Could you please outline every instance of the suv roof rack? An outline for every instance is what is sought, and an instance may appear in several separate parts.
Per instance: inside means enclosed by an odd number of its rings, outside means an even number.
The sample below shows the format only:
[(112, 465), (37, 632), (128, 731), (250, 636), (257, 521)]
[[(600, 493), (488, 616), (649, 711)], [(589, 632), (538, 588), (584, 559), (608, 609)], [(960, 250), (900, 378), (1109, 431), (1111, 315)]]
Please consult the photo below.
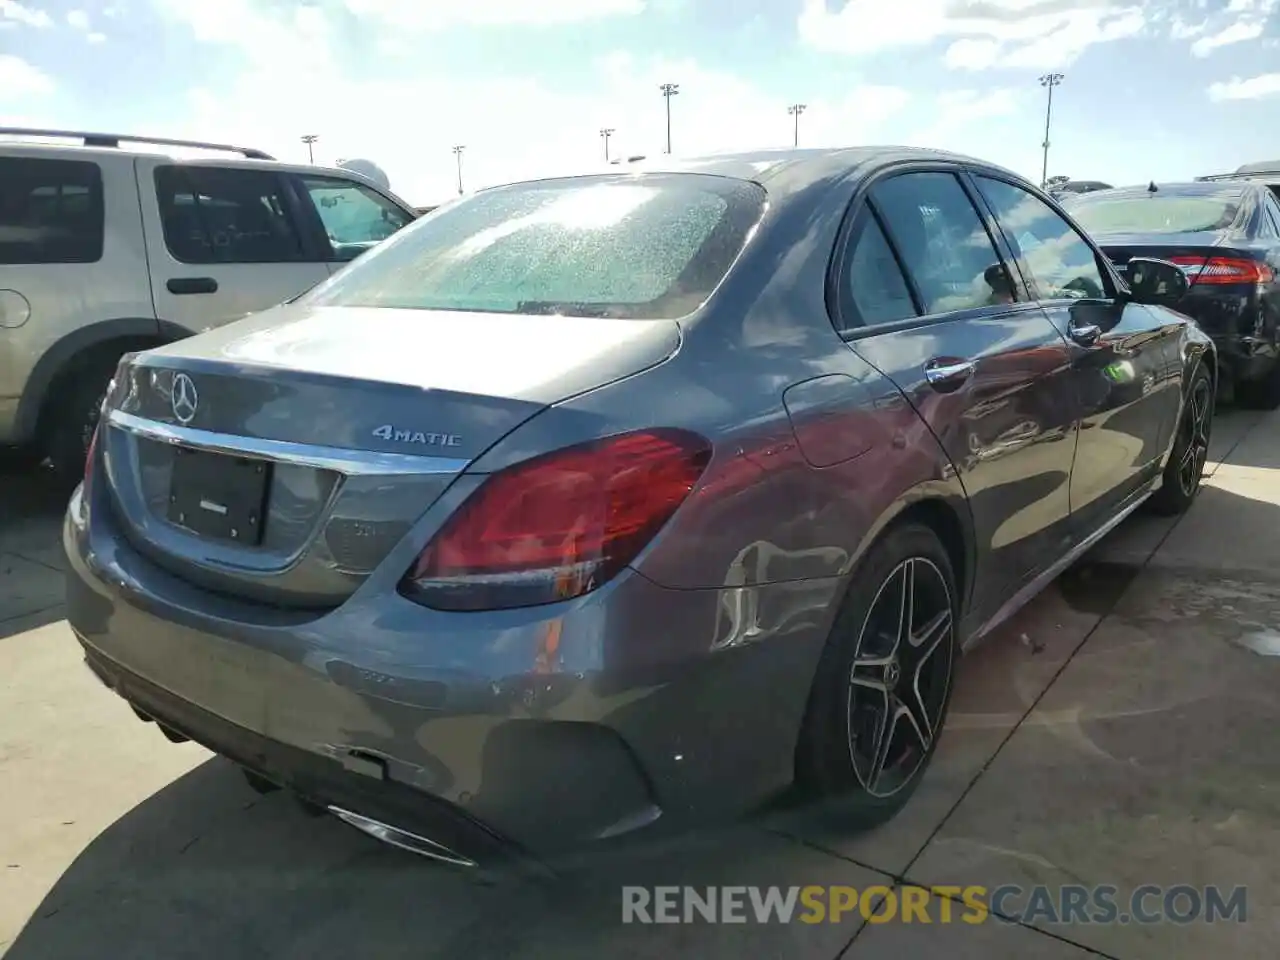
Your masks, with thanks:
[(12, 127), (0, 127), (0, 135), (9, 136), (72, 139), (81, 140), (84, 146), (118, 148), (122, 142), (174, 147), (181, 147), (238, 153), (248, 159), (275, 160), (272, 156), (258, 149), (232, 145), (166, 138), (61, 130)]

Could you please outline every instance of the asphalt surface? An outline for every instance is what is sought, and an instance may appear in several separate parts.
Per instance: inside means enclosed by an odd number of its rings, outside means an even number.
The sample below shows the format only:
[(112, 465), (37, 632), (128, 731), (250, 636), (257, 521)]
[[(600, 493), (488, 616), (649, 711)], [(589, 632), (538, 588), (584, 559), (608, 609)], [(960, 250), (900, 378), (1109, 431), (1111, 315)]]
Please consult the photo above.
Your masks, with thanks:
[[(253, 794), (233, 767), (193, 744), (173, 745), (90, 678), (61, 616), (60, 495), (36, 471), (0, 470), (0, 953), (14, 960), (429, 958), (769, 957), (867, 960), (900, 956), (964, 958), (1275, 958), (1280, 944), (1280, 759), (1275, 732), (1280, 721), (1280, 417), (1231, 412), (1219, 416), (1207, 485), (1189, 514), (1176, 523), (1138, 514), (964, 661), (947, 731), (922, 787), (899, 819), (870, 835), (850, 836), (810, 810), (791, 810), (624, 853), (582, 856), (549, 881), (459, 873), (380, 845), (330, 818), (310, 818), (285, 797)], [(969, 924), (959, 902), (947, 924), (936, 898), (906, 923), (902, 908), (916, 886), (1008, 886), (1110, 888), (1122, 908), (1143, 885), (1245, 888), (1245, 921), (1055, 923), (1051, 912)], [(866, 902), (891, 919), (868, 924), (858, 909), (820, 923), (622, 923), (623, 887), (656, 885), (874, 888)], [(1003, 904), (1011, 915), (1030, 903), (1016, 898)], [(1163, 899), (1156, 893), (1142, 903), (1157, 912)]]

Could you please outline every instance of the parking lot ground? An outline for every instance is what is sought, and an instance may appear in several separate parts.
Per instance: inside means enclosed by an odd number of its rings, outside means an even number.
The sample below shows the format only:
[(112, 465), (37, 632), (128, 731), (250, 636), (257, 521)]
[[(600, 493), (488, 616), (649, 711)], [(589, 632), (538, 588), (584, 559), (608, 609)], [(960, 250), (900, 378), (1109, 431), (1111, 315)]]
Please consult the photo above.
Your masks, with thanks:
[[(1189, 514), (1177, 522), (1137, 514), (963, 662), (949, 724), (933, 766), (902, 816), (875, 833), (851, 837), (813, 810), (788, 811), (645, 848), (581, 858), (550, 882), (468, 876), (384, 847), (328, 818), (310, 818), (280, 794), (259, 798), (231, 766), (191, 744), (171, 745), (90, 677), (61, 618), (57, 498), (35, 474), (0, 477), (0, 951), (13, 960), (297, 958), (771, 957), (864, 960), (883, 957), (1016, 958), (1269, 958), (1280, 948), (1280, 758), (1275, 747), (1280, 703), (1280, 418), (1225, 411), (1218, 421), (1207, 486)], [(884, 915), (917, 885), (1113, 885), (1122, 910), (1129, 891), (1142, 885), (1247, 887), (1246, 923), (1055, 923), (1043, 915), (1020, 922), (942, 923), (936, 899), (929, 902), (933, 923), (866, 923), (857, 909), (829, 923), (622, 924), (622, 886), (880, 886), (872, 898)], [(1027, 906), (1014, 896), (1005, 912)]]

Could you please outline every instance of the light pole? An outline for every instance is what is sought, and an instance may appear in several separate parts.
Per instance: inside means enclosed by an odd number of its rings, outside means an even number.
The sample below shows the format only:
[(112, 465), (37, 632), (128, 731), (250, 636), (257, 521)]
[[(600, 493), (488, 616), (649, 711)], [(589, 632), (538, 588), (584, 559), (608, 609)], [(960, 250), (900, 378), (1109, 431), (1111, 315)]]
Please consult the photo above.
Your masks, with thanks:
[(456, 159), (458, 186), (458, 193), (460, 197), (463, 193), (462, 164), (462, 156), (465, 149), (465, 145), (455, 145), (452, 149)]
[(796, 103), (788, 106), (788, 112), (794, 119), (794, 134), (793, 145), (798, 147), (798, 141), (799, 119), (801, 114), (807, 109), (807, 105), (800, 103)]
[(307, 146), (309, 159), (309, 163), (314, 164), (313, 144), (319, 140), (319, 135), (309, 134), (301, 136), (301, 141)]
[(660, 85), (660, 89), (665, 99), (666, 109), (667, 142), (666, 153), (671, 155), (672, 151), (671, 130), (671, 98), (679, 93), (679, 84), (673, 83), (664, 83)]
[(1045, 132), (1043, 143), (1042, 189), (1047, 185), (1047, 168), (1050, 143), (1050, 130), (1053, 94), (1053, 89), (1063, 81), (1064, 75), (1060, 73), (1050, 73), (1040, 77), (1039, 81), (1042, 86), (1046, 87), (1048, 92), (1046, 109)]
[(601, 128), (600, 133), (604, 146), (604, 157), (606, 164), (610, 162), (610, 138), (615, 132), (615, 128)]

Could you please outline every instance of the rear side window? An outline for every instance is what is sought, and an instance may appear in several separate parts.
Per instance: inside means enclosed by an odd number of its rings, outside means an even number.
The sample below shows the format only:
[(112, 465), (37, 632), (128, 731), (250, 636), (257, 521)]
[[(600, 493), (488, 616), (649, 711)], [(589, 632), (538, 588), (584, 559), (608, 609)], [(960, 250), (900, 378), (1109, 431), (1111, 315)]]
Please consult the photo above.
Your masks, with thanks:
[(288, 207), (283, 179), (270, 171), (190, 166), (159, 166), (155, 175), (159, 207), (166, 245), (170, 253), (180, 262), (191, 264), (294, 262), (304, 258), (300, 233)]
[(929, 172), (896, 176), (873, 187), (871, 199), (884, 220), (886, 228), (920, 296), (927, 315), (1008, 303), (1014, 299), (998, 254), (976, 209), (954, 174)]
[(906, 281), (878, 222), (868, 211), (864, 216), (851, 250), (846, 273), (849, 302), (852, 306), (854, 316), (846, 318), (846, 328), (881, 324), (914, 317), (917, 313)]
[(603, 176), (519, 184), (483, 192), (439, 209), (373, 249), (308, 297), (316, 305), (384, 307), (643, 319), (684, 316), (702, 305), (729, 270), (763, 211), (765, 191), (746, 181), (695, 174)]
[(92, 162), (44, 159), (0, 158), (0, 264), (60, 264), (97, 262), (102, 258), (104, 239), (103, 189), (100, 167)]

